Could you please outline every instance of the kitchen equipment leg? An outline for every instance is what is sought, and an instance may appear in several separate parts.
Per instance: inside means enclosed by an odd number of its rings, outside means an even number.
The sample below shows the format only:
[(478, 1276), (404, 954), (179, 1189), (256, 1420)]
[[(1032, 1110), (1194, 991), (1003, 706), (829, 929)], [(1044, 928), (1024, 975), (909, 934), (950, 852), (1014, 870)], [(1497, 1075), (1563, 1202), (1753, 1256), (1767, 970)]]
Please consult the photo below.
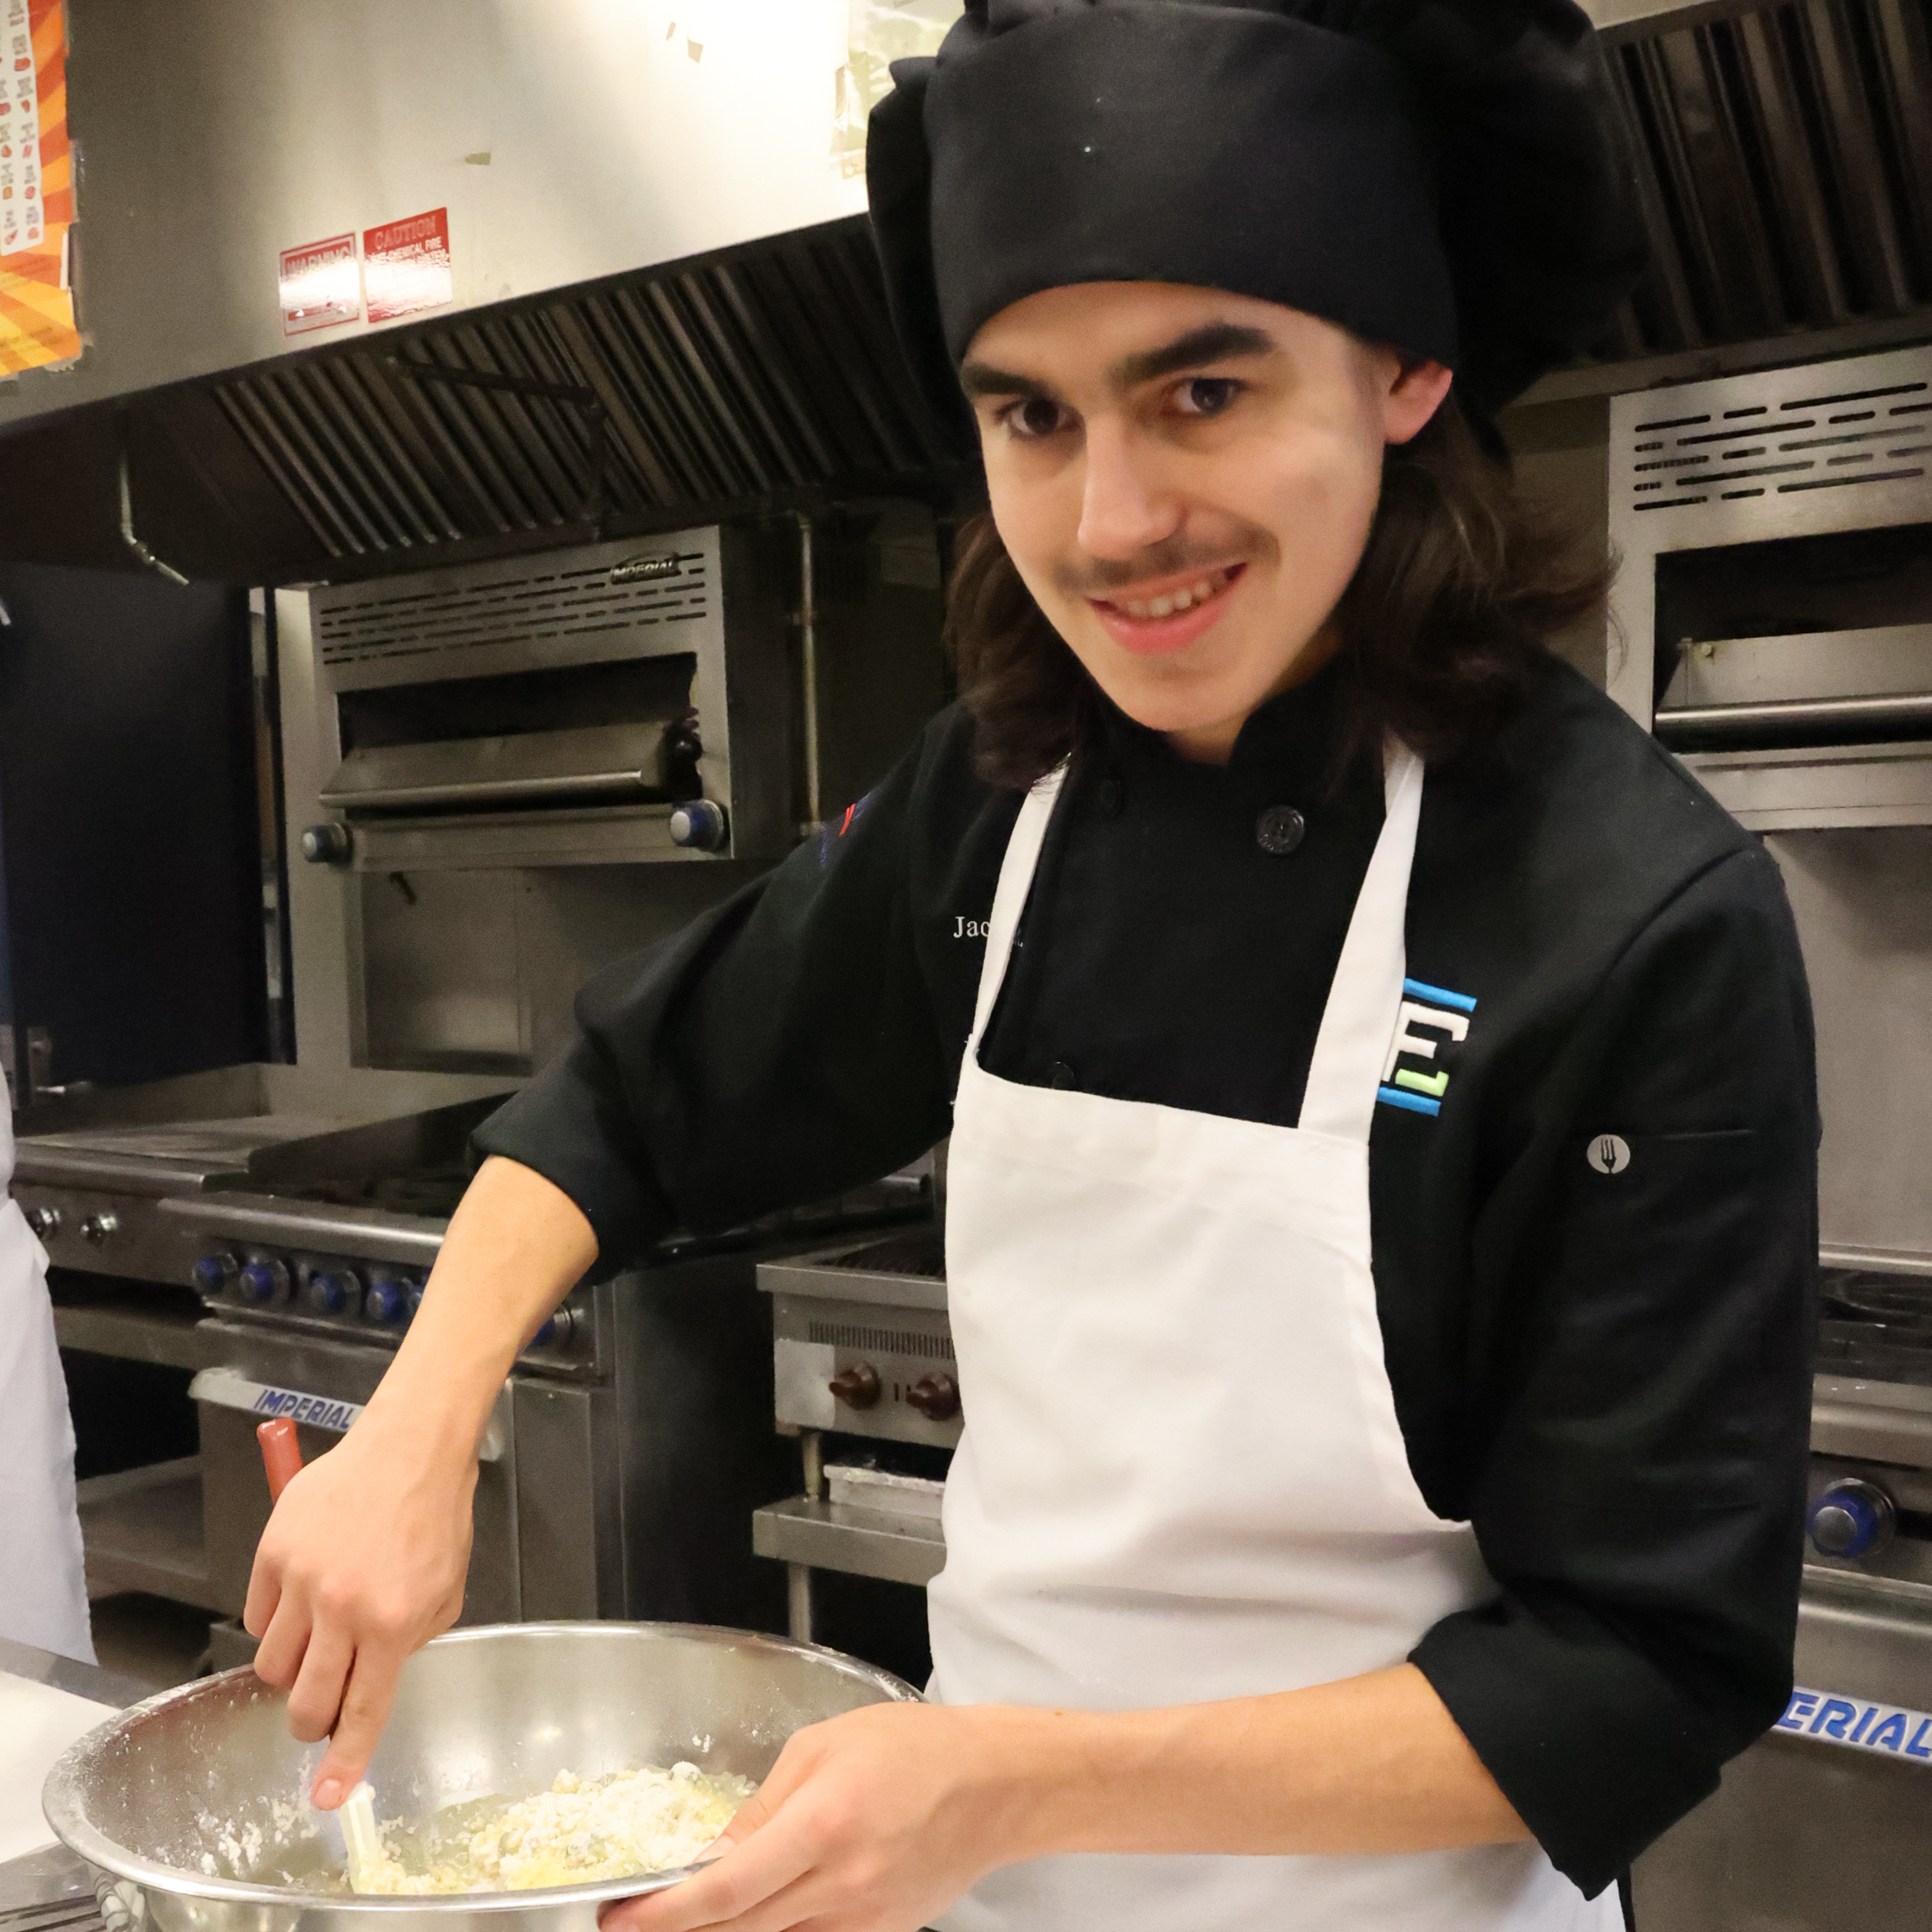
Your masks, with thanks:
[(806, 1564), (794, 1563), (787, 1564), (788, 1592), (788, 1633), (794, 1640), (802, 1642), (813, 1642), (812, 1570)]

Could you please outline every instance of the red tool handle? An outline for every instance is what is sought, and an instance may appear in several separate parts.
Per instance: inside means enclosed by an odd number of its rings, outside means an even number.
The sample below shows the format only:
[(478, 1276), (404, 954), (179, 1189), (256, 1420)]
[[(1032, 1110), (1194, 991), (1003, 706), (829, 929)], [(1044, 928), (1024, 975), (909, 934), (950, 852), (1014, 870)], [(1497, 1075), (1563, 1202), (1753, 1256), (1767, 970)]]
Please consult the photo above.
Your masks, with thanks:
[(295, 1421), (284, 1417), (261, 1424), (256, 1431), (272, 1502), (278, 1500), (289, 1483), (303, 1466)]

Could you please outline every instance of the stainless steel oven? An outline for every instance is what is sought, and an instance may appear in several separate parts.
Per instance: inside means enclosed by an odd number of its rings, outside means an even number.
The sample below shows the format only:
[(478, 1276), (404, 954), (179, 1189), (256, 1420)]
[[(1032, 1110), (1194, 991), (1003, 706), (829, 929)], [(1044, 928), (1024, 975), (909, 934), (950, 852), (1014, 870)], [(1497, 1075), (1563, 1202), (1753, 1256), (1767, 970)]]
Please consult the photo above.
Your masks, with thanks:
[(1822, 1122), (1820, 1201), (1824, 1297), (1813, 1430), (1812, 1508), (1796, 1670), (1802, 1690), (1780, 1726), (1727, 1769), (1722, 1789), (1640, 1862), (1634, 1891), (1642, 1932), (1827, 1932), (1928, 1921), (1932, 1862), (1924, 1825), (1932, 1802), (1932, 1211), (1921, 1150), (1932, 1137), (1932, 349), (1912, 349), (1631, 394), (1612, 399), (1610, 434), (1611, 538), (1624, 560), (1613, 601), (1612, 691), (1766, 845), (1781, 867), (1814, 996)]

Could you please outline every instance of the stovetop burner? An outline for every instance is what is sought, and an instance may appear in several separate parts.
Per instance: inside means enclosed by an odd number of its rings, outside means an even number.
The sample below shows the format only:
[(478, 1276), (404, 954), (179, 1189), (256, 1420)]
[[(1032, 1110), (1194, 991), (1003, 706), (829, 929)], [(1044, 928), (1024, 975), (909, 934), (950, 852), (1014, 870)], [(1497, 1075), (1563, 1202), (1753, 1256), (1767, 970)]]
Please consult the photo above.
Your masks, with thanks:
[(1826, 1269), (1822, 1274), (1817, 1367), (1820, 1372), (1932, 1387), (1932, 1278), (1863, 1270)]
[(278, 1185), (274, 1192), (284, 1198), (334, 1207), (376, 1208), (389, 1212), (446, 1220), (453, 1214), (470, 1178), (466, 1164), (455, 1162), (394, 1174), (349, 1177)]

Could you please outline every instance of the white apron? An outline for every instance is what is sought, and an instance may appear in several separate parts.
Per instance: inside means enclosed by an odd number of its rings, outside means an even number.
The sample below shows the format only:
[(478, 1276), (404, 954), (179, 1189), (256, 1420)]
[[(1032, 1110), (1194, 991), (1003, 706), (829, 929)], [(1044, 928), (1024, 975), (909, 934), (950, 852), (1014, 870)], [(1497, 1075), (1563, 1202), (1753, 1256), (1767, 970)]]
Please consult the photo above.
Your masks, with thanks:
[[(1494, 1596), (1470, 1527), (1433, 1516), (1412, 1476), (1385, 1369), (1371, 1267), (1367, 1140), (1405, 978), (1405, 909), (1423, 785), (1420, 761), (1399, 749), (1388, 770), (1388, 808), (1320, 1026), (1299, 1124), (1292, 1130), (996, 1079), (978, 1061), (1060, 778), (1036, 785), (1020, 813), (998, 883), (972, 1037), (963, 1060), (950, 1156), (946, 1270), (966, 1422), (944, 1499), (947, 1563), (928, 1592), (936, 1699), (1121, 1711), (1302, 1688), (1398, 1664), (1434, 1623)], [(1071, 1855), (996, 1871), (939, 1920), (945, 1932), (1622, 1932), (1615, 1891), (1588, 1903), (1534, 1844), (1378, 1857)]]
[(94, 1661), (85, 1585), (80, 1529), (76, 1509), (75, 1444), (46, 1280), (46, 1256), (16, 1202), (3, 1191), (14, 1168), (14, 1143), (10, 1114), (0, 1093), (0, 1636), (89, 1664)]

